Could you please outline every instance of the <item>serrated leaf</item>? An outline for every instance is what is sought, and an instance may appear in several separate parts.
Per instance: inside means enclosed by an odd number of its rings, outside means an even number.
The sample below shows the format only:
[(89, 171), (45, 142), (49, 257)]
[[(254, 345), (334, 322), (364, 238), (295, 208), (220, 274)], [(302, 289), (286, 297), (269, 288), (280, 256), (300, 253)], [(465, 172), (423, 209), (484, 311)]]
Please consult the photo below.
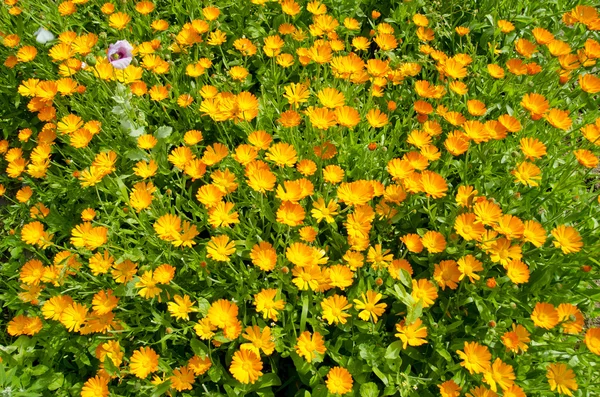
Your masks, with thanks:
[(173, 130), (173, 128), (169, 126), (160, 126), (156, 131), (155, 136), (158, 138), (162, 138), (162, 139), (166, 138), (172, 134)]
[(361, 385), (360, 390), (360, 396), (363, 397), (378, 397), (379, 395), (379, 390), (376, 384), (372, 382), (368, 382)]

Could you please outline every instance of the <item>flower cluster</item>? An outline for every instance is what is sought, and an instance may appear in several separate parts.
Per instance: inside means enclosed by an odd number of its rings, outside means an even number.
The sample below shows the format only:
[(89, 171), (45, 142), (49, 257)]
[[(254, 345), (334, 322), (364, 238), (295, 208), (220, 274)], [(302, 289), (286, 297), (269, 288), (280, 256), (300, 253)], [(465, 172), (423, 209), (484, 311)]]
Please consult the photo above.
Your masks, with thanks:
[(595, 393), (600, 359), (599, 309), (600, 197), (598, 193), (600, 140), (599, 10), (589, 5), (560, 10), (560, 4), (544, 4), (557, 20), (531, 4), (519, 17), (490, 1), (465, 1), (460, 17), (450, 2), (400, 2), (378, 12), (363, 0), (352, 6), (332, 1), (264, 0), (228, 1), (200, 8), (191, 1), (121, 2), (4, 0), (0, 14), (1, 94), (12, 100), (0, 112), (4, 139), (0, 141), (0, 219), (4, 315), (0, 322), (0, 370), (17, 378), (23, 393), (57, 392), (88, 397), (190, 393), (213, 395), (364, 395), (510, 397), (559, 394), (582, 396)]

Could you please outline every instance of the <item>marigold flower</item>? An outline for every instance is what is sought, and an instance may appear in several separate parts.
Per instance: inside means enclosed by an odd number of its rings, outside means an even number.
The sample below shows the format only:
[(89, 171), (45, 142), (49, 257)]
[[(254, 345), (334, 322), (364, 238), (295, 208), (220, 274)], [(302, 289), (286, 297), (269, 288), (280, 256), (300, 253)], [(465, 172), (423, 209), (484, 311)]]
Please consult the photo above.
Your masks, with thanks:
[(324, 340), (321, 334), (315, 331), (312, 335), (309, 331), (305, 331), (297, 338), (297, 343), (295, 347), (296, 353), (302, 357), (308, 362), (310, 362), (319, 355), (323, 355), (327, 349), (324, 344)]
[(584, 340), (587, 347), (591, 352), (597, 355), (600, 355), (600, 328), (589, 328), (586, 333)]
[(557, 390), (559, 394), (565, 394), (572, 397), (572, 391), (576, 391), (578, 388), (574, 372), (568, 368), (566, 364), (558, 363), (548, 365), (547, 378), (552, 391)]
[(327, 388), (330, 393), (343, 395), (352, 391), (353, 380), (351, 375), (349, 371), (342, 367), (337, 366), (330, 369), (327, 375), (326, 384)]
[(144, 379), (151, 373), (157, 371), (158, 367), (158, 360), (160, 356), (150, 347), (142, 347), (134, 352), (130, 359), (130, 370), (135, 376), (139, 378)]
[(213, 236), (209, 242), (206, 247), (208, 257), (217, 261), (225, 262), (230, 261), (229, 257), (236, 252), (235, 242), (231, 241), (227, 235), (221, 235), (219, 236)]
[(532, 319), (535, 325), (546, 329), (550, 329), (557, 325), (559, 322), (558, 312), (552, 304), (538, 302), (535, 307), (531, 315), (531, 319)]
[(583, 246), (583, 241), (582, 243), (581, 237), (578, 232), (574, 227), (564, 225), (560, 225), (555, 228), (551, 231), (551, 235), (554, 237), (555, 241), (553, 241), (554, 246), (561, 249), (564, 254), (568, 254), (572, 253), (579, 252)]
[(435, 300), (438, 296), (437, 291), (433, 283), (426, 279), (422, 279), (416, 280), (412, 279), (412, 285), (413, 289), (410, 295), (417, 301), (422, 300), (423, 307), (428, 307), (434, 304)]
[(487, 346), (481, 345), (476, 342), (464, 342), (464, 347), (463, 351), (456, 351), (456, 352), (462, 361), (460, 365), (468, 370), (471, 374), (476, 373), (485, 373), (491, 369), (491, 354)]

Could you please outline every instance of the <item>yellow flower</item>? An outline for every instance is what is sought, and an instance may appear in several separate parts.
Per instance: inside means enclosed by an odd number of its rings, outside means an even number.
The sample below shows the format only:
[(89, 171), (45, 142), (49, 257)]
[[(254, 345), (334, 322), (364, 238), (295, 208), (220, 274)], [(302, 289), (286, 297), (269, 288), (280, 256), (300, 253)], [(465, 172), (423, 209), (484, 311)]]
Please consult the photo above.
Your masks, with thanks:
[(455, 351), (463, 361), (459, 364), (468, 370), (471, 374), (476, 373), (484, 373), (490, 370), (491, 366), (491, 354), (488, 348), (476, 342), (464, 342), (464, 351)]
[(402, 320), (400, 323), (396, 324), (396, 330), (399, 332), (394, 335), (397, 337), (403, 342), (403, 348), (406, 349), (408, 345), (413, 346), (419, 346), (428, 342), (425, 339), (428, 333), (427, 331), (427, 327), (422, 325), (424, 324), (420, 318), (417, 318), (412, 324), (406, 325), (406, 320)]
[(492, 391), (496, 392), (499, 385), (502, 390), (505, 390), (513, 385), (516, 378), (514, 371), (512, 366), (505, 363), (499, 358), (496, 359), (489, 369), (484, 373), (483, 381), (488, 384), (489, 384)]
[(158, 360), (160, 356), (150, 347), (143, 347), (133, 352), (130, 361), (130, 370), (135, 376), (139, 378), (144, 379), (151, 373), (157, 371), (158, 367)]
[(263, 364), (260, 359), (260, 358), (253, 350), (242, 349), (235, 352), (229, 369), (234, 378), (244, 384), (250, 383), (253, 384), (264, 374), (260, 371), (263, 369)]
[(555, 228), (551, 231), (552, 236), (556, 239), (553, 242), (554, 246), (560, 248), (564, 254), (568, 254), (572, 253), (579, 252), (583, 246), (583, 242), (581, 241), (581, 237), (578, 232), (574, 227), (564, 225), (560, 225)]
[(235, 242), (231, 241), (227, 235), (222, 235), (218, 236), (213, 236), (209, 242), (206, 246), (207, 256), (215, 261), (228, 262), (231, 255), (236, 252)]
[(184, 319), (189, 321), (189, 313), (197, 311), (197, 309), (193, 308), (194, 302), (191, 301), (189, 295), (184, 295), (183, 297), (179, 295), (174, 295), (174, 302), (168, 302), (168, 309), (172, 316), (178, 319)]
[(81, 397), (107, 397), (109, 394), (108, 384), (110, 380), (108, 377), (98, 375), (88, 379), (84, 384), (81, 390)]
[(353, 380), (350, 372), (346, 369), (340, 366), (331, 368), (327, 375), (326, 384), (327, 388), (330, 393), (343, 395), (352, 391)]
[(297, 338), (297, 343), (295, 347), (296, 353), (302, 357), (304, 357), (307, 362), (310, 362), (319, 355), (323, 355), (327, 349), (324, 344), (324, 340), (321, 334), (315, 331), (311, 336), (310, 331), (305, 331)]
[(275, 343), (272, 341), (271, 330), (268, 326), (264, 327), (262, 332), (258, 326), (253, 326), (251, 327), (247, 327), (245, 331), (246, 333), (241, 335), (243, 338), (250, 341), (250, 343), (245, 343), (239, 346), (242, 349), (247, 349), (252, 351), (258, 355), (260, 355), (261, 349), (267, 356), (272, 354), (275, 348)]
[(358, 315), (361, 320), (368, 321), (372, 318), (374, 323), (378, 323), (378, 317), (382, 315), (385, 311), (387, 304), (383, 303), (378, 303), (383, 297), (383, 295), (372, 290), (369, 290), (365, 293), (361, 293), (362, 300), (354, 299), (355, 308), (360, 311)]
[(550, 364), (548, 367), (547, 375), (548, 382), (552, 391), (557, 390), (559, 394), (565, 394), (572, 397), (572, 391), (576, 391), (578, 388), (574, 372), (568, 368), (566, 364), (558, 363), (556, 364)]
[(324, 299), (320, 304), (322, 309), (323, 317), (329, 324), (336, 323), (346, 324), (347, 320), (345, 319), (351, 315), (347, 313), (344, 311), (352, 307), (352, 305), (348, 303), (347, 297), (334, 294), (334, 295)]
[(285, 303), (282, 299), (276, 300), (276, 296), (278, 292), (276, 289), (265, 289), (254, 295), (254, 303), (257, 312), (262, 313), (264, 319), (268, 318), (273, 321), (277, 321), (278, 311), (283, 309), (285, 307)]

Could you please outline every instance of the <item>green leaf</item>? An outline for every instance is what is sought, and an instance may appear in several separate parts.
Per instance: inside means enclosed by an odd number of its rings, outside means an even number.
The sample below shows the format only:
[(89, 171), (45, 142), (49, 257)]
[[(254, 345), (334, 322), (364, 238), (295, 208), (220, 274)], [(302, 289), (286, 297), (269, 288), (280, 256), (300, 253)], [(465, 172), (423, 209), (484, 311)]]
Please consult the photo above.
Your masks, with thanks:
[(199, 312), (200, 313), (205, 317), (208, 315), (208, 311), (211, 305), (209, 301), (207, 299), (203, 298), (199, 298), (198, 300), (198, 304)]
[(53, 391), (58, 389), (62, 387), (64, 382), (64, 375), (61, 373), (55, 373), (54, 376), (54, 380), (47, 386), (48, 390)]
[(209, 350), (206, 344), (195, 338), (194, 338), (190, 341), (190, 345), (194, 354), (199, 355), (197, 356), (203, 357), (207, 355), (209, 355)]
[(376, 384), (372, 382), (368, 382), (370, 383), (365, 383), (361, 385), (360, 390), (360, 396), (363, 397), (378, 397), (379, 395), (379, 390)]
[(302, 298), (302, 309), (300, 323), (300, 333), (304, 332), (305, 329), (308, 312), (308, 307), (309, 299), (308, 295), (303, 295)]
[(403, 347), (403, 342), (399, 340), (398, 341), (392, 342), (387, 348), (384, 356), (386, 360), (394, 360), (398, 358), (401, 351), (402, 351)]
[(173, 132), (173, 128), (169, 126), (161, 126), (156, 130), (155, 134), (157, 138), (165, 138), (169, 137), (172, 133)]
[(313, 388), (312, 395), (312, 397), (327, 397), (328, 395), (328, 390), (325, 385), (317, 385), (317, 386)]
[(296, 369), (300, 375), (302, 375), (307, 374), (310, 370), (311, 365), (307, 362), (294, 351), (293, 350), (290, 354), (290, 356), (294, 363)]
[(413, 323), (422, 315), (423, 309), (423, 301), (419, 300), (417, 303), (412, 305), (408, 306), (408, 312), (406, 318), (406, 322), (408, 325)]
[(255, 384), (253, 388), (254, 390), (275, 386), (279, 386), (281, 385), (281, 381), (279, 377), (274, 373), (267, 373), (262, 376)]
[(170, 380), (167, 380), (159, 385), (155, 387), (155, 388), (151, 396), (152, 397), (157, 397), (162, 395), (166, 393), (170, 388), (171, 387)]

